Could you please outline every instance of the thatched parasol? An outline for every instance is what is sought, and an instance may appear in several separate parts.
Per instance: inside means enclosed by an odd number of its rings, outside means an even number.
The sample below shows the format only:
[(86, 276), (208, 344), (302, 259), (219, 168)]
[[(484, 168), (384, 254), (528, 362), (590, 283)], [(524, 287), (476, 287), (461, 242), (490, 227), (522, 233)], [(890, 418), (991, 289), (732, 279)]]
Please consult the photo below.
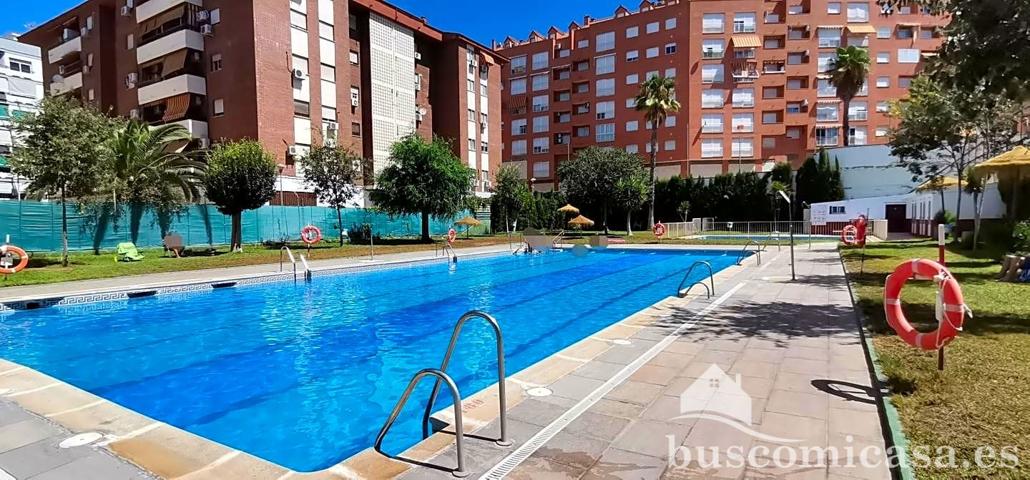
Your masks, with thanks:
[(956, 177), (946, 176), (948, 177), (938, 177), (929, 179), (915, 188), (916, 192), (923, 192), (933, 190), (944, 189), (957, 186), (958, 184), (958, 178)]
[(579, 214), (580, 210), (570, 204), (566, 204), (566, 205), (558, 209), (558, 211), (564, 213)]
[(993, 174), (998, 176), (999, 180), (1004, 177), (1013, 179), (1013, 189), (1009, 214), (1012, 219), (1016, 217), (1019, 198), (1020, 183), (1023, 178), (1030, 178), (1030, 148), (1023, 146), (1018, 146), (1012, 150), (990, 159), (974, 167), (978, 171), (987, 175)]
[(467, 216), (455, 222), (455, 225), (466, 226), (466, 238), (470, 237), (469, 229), (473, 226), (479, 226), (483, 224), (480, 221), (471, 216)]
[(568, 224), (573, 227), (578, 228), (593, 226), (595, 222), (586, 217), (580, 215), (568, 221)]

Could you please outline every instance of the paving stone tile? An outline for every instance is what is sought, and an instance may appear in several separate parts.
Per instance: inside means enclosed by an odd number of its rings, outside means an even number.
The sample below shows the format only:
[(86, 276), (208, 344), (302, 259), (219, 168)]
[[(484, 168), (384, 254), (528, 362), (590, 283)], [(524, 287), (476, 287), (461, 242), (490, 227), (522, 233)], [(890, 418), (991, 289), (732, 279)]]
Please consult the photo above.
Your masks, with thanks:
[(11, 451), (40, 441), (52, 437), (56, 437), (62, 433), (57, 429), (44, 422), (34, 418), (30, 419), (11, 424), (0, 428), (0, 453)]
[(637, 419), (645, 409), (643, 405), (615, 400), (608, 398), (603, 398), (589, 408), (588, 411), (601, 414), (629, 419)]
[(0, 465), (16, 478), (28, 478), (50, 470), (84, 457), (94, 450), (89, 447), (81, 447), (66, 449), (61, 449), (56, 445), (60, 442), (55, 438), (48, 438), (43, 440), (0, 454)]
[(657, 399), (641, 413), (640, 417), (644, 419), (680, 424), (681, 425), (690, 426), (697, 422), (696, 418), (691, 417), (687, 418), (677, 418), (682, 416), (681, 405), (679, 397), (663, 395)]
[(773, 378), (779, 369), (780, 363), (772, 363), (756, 361), (738, 360), (730, 369), (727, 373), (734, 375), (738, 374), (744, 377), (767, 378)]
[(613, 416), (587, 411), (582, 414), (565, 427), (564, 431), (576, 435), (585, 435), (609, 442), (613, 440), (631, 423), (630, 419)]
[(828, 410), (829, 420), (829, 430), (830, 434), (853, 435), (857, 437), (862, 437), (875, 438), (882, 437), (882, 431), (878, 416), (868, 415), (856, 415), (854, 410), (833, 408)]
[(4, 402), (0, 402), (0, 427), (4, 427), (12, 424), (17, 423), (34, 418), (34, 417), (21, 408), (14, 404)]
[(826, 440), (828, 424), (825, 420), (773, 412), (767, 410), (764, 415), (762, 423), (758, 428), (759, 432), (785, 439), (808, 442), (812, 445), (823, 445)]
[(636, 404), (646, 406), (653, 402), (661, 393), (663, 386), (632, 381), (625, 381), (604, 397), (608, 399)]
[(667, 385), (677, 374), (677, 369), (655, 365), (644, 365), (628, 378), (633, 381), (663, 386)]
[(642, 419), (631, 424), (611, 445), (615, 448), (662, 459), (667, 459), (669, 455), (670, 443), (676, 444), (690, 431), (690, 427), (674, 423)]
[(823, 361), (823, 362), (828, 361), (830, 355), (829, 350), (825, 348), (801, 346), (792, 346), (785, 351), (785, 358), (790, 359), (801, 359)]
[(535, 398), (528, 398), (517, 405), (508, 409), (508, 418), (539, 426), (546, 426), (556, 419), (566, 411), (568, 407)]
[(732, 352), (742, 352), (746, 347), (746, 341), (732, 340), (723, 339), (721, 335), (719, 340), (713, 340), (705, 343), (705, 350), (723, 351)]
[(772, 349), (754, 348), (749, 345), (745, 351), (741, 353), (738, 361), (751, 361), (777, 363), (781, 361), (785, 356), (786, 349)]
[(506, 478), (514, 480), (578, 480), (584, 473), (586, 469), (565, 465), (533, 454), (509, 475)]
[(134, 467), (111, 456), (105, 455), (91, 455), (77, 460), (30, 478), (33, 480), (122, 480), (149, 479), (147, 476)]
[(786, 390), (774, 390), (771, 392), (766, 406), (766, 410), (773, 412), (812, 418), (823, 420), (827, 420), (829, 413), (828, 397), (824, 394), (806, 393), (797, 392)]
[(780, 371), (777, 375), (773, 383), (773, 388), (778, 389), (796, 391), (806, 393), (816, 393), (820, 391), (812, 383), (816, 378), (809, 374), (802, 374)]
[(664, 350), (664, 352), (679, 354), (695, 355), (700, 352), (704, 348), (703, 344), (698, 343), (689, 338), (681, 338), (668, 345)]
[(599, 458), (608, 445), (608, 442), (588, 437), (575, 435), (565, 432), (560, 432), (534, 454), (543, 459), (581, 469), (586, 469), (593, 465)]
[(577, 400), (581, 399), (602, 385), (604, 381), (573, 375), (569, 375), (560, 379), (549, 386), (554, 395), (561, 396)]
[(610, 448), (604, 452), (598, 462), (586, 472), (582, 479), (587, 480), (599, 480), (620, 479), (627, 480), (654, 479), (659, 477), (667, 465), (666, 461), (658, 458), (616, 448)]
[(693, 354), (681, 354), (667, 351), (663, 351), (654, 357), (648, 364), (653, 365), (668, 367), (678, 370), (683, 368), (693, 360), (694, 356)]
[(624, 365), (594, 360), (585, 364), (573, 372), (574, 375), (598, 380), (607, 381), (626, 366)]

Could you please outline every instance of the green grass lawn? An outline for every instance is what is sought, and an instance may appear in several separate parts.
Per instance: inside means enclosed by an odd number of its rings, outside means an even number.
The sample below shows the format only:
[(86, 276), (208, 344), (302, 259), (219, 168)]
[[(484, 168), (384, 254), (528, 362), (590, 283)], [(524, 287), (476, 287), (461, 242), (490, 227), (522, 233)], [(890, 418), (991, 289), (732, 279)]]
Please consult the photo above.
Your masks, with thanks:
[[(107, 278), (132, 275), (278, 263), (280, 258), (280, 247), (267, 245), (246, 245), (243, 252), (229, 253), (227, 247), (223, 246), (210, 253), (197, 250), (190, 251), (182, 258), (176, 258), (164, 253), (161, 248), (140, 250), (147, 257), (141, 262), (114, 262), (114, 251), (107, 251), (95, 256), (92, 252), (72, 252), (69, 267), (61, 267), (61, 252), (32, 254), (28, 268), (16, 274), (0, 278), (0, 288), (9, 286), (43, 284), (68, 281)], [(301, 244), (291, 244), (290, 248), (297, 254), (303, 253), (310, 260), (328, 259), (369, 255), (369, 247), (365, 245), (345, 245), (341, 247), (331, 242), (323, 242), (309, 251)], [(375, 245), (375, 254), (382, 254), (432, 250), (439, 247), (440, 239), (434, 244), (425, 244), (412, 240), (399, 240), (386, 239)], [(459, 235), (454, 248), (472, 247), (507, 243), (505, 236), (492, 236), (465, 238)]]
[[(1001, 251), (972, 252), (950, 249), (947, 255), (948, 267), (961, 284), (965, 300), (976, 316), (967, 322), (961, 335), (946, 348), (946, 366), (944, 372), (937, 372), (937, 354), (914, 349), (899, 339), (887, 325), (883, 311), (882, 298), (885, 277), (902, 261), (915, 258), (937, 259), (937, 248), (931, 241), (868, 244), (864, 268), (860, 264), (860, 250), (845, 250), (843, 255), (873, 336), (873, 341), (901, 417), (903, 428), (913, 447), (954, 447), (959, 464), (974, 460), (977, 448), (983, 446), (1018, 448), (1021, 466), (1017, 469), (983, 469), (971, 465), (955, 470), (930, 465), (916, 466), (917, 478), (941, 479), (964, 478), (1030, 478), (1030, 309), (1030, 284), (1001, 283), (995, 279), (1000, 269)], [(906, 315), (922, 332), (937, 328), (932, 312), (936, 289), (928, 282), (910, 281), (902, 293)]]

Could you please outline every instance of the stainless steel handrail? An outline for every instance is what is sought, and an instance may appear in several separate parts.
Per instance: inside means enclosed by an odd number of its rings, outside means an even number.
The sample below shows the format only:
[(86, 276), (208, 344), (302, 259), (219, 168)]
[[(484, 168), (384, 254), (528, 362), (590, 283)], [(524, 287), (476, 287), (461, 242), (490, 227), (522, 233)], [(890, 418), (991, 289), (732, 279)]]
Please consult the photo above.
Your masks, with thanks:
[(446, 242), (439, 248), (435, 250), (435, 255), (438, 256), (442, 255), (446, 256), (450, 253), (451, 260), (454, 264), (458, 262), (458, 257), (452, 245)]
[(288, 246), (284, 246), (280, 250), (280, 258), (279, 271), (283, 272), (284, 257), (283, 259), (284, 253), (285, 253), (291, 262), (293, 266), (293, 272), (295, 280), (297, 276), (297, 271), (296, 260)]
[(299, 257), (304, 269), (304, 275), (306, 281), (310, 281), (312, 277), (312, 272), (308, 264), (306, 259), (303, 254), (300, 254)]
[(552, 244), (552, 249), (556, 248), (560, 244), (559, 240), (564, 240), (565, 233), (566, 233), (564, 229), (561, 229), (558, 234), (553, 237), (552, 236), (551, 246)]
[(436, 388), (441, 380), (446, 383), (452, 395), (454, 402), (454, 408), (456, 443), (457, 468), (451, 474), (459, 478), (467, 476), (469, 472), (465, 470), (463, 441), (464, 441), (463, 423), (461, 407), (461, 396), (455, 383), (446, 373), (438, 369), (423, 369), (415, 374), (379, 432), (374, 444), (375, 451), (389, 457), (390, 455), (382, 451), (381, 447), (385, 436), (396, 420), (413, 390), (421, 379), (430, 375), (437, 378)]
[[(482, 311), (473, 310), (462, 315), (455, 326), (446, 352), (439, 370), (445, 373), (448, 367), (462, 329), (466, 322), (474, 318), (479, 318), (488, 322), (493, 329), (495, 334), (498, 368), (499, 419), (500, 425), (500, 438), (495, 442), (501, 446), (508, 446), (512, 444), (507, 435), (505, 373), (505, 364), (503, 340), (503, 335), (498, 322), (494, 317)], [(429, 398), (423, 417), (423, 435), (428, 437), (429, 420), (440, 388), (440, 380), (438, 379), (435, 384)]]
[(753, 244), (759, 248), (755, 252), (757, 256), (758, 265), (761, 265), (761, 252), (764, 248), (762, 244), (754, 240), (748, 240), (740, 252), (736, 261), (736, 265), (740, 265), (745, 256), (744, 254), (747, 252), (747, 248)]
[[(714, 280), (714, 270), (710, 263), (706, 261), (695, 261), (687, 270), (677, 289), (677, 295), (681, 298), (685, 297), (690, 290), (694, 286), (699, 283), (705, 286), (709, 298), (715, 293)], [(686, 283), (694, 269), (700, 265), (707, 267), (711, 286), (704, 284), (703, 277), (701, 280), (693, 282), (685, 291), (683, 288), (684, 284)]]

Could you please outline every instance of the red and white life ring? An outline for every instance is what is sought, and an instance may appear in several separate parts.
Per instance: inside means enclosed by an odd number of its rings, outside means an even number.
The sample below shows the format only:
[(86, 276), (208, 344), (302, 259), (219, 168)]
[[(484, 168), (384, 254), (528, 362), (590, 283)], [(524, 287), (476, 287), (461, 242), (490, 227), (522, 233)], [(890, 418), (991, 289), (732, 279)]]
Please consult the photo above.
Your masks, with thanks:
[(457, 237), (457, 233), (455, 229), (454, 228), (450, 228), (447, 233), (447, 242), (452, 245), (455, 241)]
[(842, 229), (841, 234), (841, 239), (844, 244), (849, 245), (854, 245), (858, 243), (859, 233), (859, 229), (854, 225), (847, 225)]
[[(26, 251), (13, 245), (0, 245), (0, 274), (7, 275), (13, 274), (19, 272), (27, 267), (29, 262), (29, 256)], [(19, 258), (18, 264), (4, 262), (8, 257), (9, 254), (13, 254)]]
[(307, 245), (311, 245), (316, 244), (322, 240), (322, 233), (318, 227), (313, 225), (309, 225), (304, 227), (301, 231), (301, 241)]
[[(928, 259), (916, 259), (901, 264), (887, 277), (884, 292), (884, 308), (888, 323), (901, 339), (911, 345), (924, 350), (937, 350), (951, 342), (961, 331), (966, 314), (973, 315), (965, 303), (960, 286), (957, 281), (944, 266)], [(933, 332), (921, 333), (910, 324), (903, 311), (900, 297), (902, 288), (910, 278), (926, 280), (932, 279), (938, 286), (938, 290), (935, 314), (939, 327)]]
[(653, 230), (654, 235), (659, 238), (663, 236), (667, 233), (667, 229), (665, 225), (659, 222), (654, 225)]

